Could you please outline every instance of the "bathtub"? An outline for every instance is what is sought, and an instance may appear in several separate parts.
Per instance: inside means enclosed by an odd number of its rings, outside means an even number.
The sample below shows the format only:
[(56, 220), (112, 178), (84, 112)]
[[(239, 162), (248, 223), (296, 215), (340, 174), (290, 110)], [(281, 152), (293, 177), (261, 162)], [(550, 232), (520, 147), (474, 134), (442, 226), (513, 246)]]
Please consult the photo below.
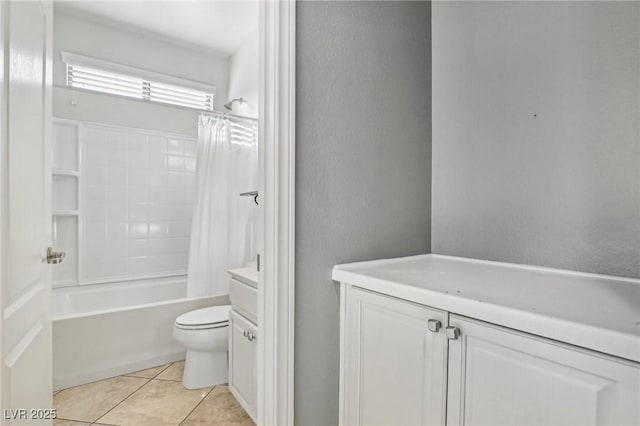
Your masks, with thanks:
[(87, 383), (179, 360), (184, 358), (184, 349), (173, 340), (172, 333), (175, 318), (182, 313), (202, 307), (229, 304), (228, 294), (186, 299), (186, 277), (171, 278), (58, 288), (53, 290), (53, 385), (56, 390)]

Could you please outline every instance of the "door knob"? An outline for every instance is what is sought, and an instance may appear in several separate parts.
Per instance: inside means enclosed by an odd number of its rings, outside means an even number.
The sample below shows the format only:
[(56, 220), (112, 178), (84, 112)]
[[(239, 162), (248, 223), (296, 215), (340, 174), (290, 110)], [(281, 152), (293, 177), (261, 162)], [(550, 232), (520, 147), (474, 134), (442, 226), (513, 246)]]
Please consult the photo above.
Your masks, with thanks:
[(55, 251), (50, 247), (48, 247), (47, 251), (46, 262), (49, 264), (60, 264), (64, 259), (66, 255), (66, 253), (62, 251)]

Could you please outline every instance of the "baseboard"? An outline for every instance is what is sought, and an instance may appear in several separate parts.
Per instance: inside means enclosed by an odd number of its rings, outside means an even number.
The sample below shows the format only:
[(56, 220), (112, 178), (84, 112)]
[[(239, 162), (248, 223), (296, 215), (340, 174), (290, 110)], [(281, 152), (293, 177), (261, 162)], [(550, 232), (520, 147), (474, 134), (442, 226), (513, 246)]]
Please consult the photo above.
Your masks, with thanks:
[(64, 389), (114, 377), (157, 366), (185, 359), (185, 351), (180, 351), (172, 353), (154, 357), (139, 361), (120, 364), (104, 369), (76, 375), (63, 377), (54, 378), (53, 385), (54, 391)]

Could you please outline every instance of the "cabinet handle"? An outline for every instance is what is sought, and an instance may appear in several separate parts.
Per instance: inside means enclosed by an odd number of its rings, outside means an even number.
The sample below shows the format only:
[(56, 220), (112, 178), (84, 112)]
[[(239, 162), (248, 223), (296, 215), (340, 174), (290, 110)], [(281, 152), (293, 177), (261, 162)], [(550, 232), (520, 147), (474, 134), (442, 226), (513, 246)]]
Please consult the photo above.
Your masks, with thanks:
[(429, 319), (428, 322), (428, 330), (432, 332), (437, 333), (440, 329), (442, 324), (441, 321), (434, 319)]
[(446, 328), (446, 335), (448, 339), (453, 340), (457, 340), (460, 335), (460, 329), (457, 327), (449, 326), (447, 327)]
[(247, 336), (246, 336), (249, 341), (252, 342), (254, 341), (256, 337), (255, 334), (251, 333), (252, 332), (247, 332)]

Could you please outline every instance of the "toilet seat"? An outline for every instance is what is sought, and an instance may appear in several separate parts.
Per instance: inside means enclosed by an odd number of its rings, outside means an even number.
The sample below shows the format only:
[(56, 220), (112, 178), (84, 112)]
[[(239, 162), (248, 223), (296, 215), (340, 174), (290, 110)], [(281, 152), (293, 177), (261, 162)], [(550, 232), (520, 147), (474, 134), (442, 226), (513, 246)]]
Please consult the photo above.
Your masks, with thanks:
[(198, 330), (219, 328), (228, 326), (230, 305), (223, 305), (204, 308), (188, 312), (177, 317), (175, 321), (175, 327), (180, 329), (191, 330)]

